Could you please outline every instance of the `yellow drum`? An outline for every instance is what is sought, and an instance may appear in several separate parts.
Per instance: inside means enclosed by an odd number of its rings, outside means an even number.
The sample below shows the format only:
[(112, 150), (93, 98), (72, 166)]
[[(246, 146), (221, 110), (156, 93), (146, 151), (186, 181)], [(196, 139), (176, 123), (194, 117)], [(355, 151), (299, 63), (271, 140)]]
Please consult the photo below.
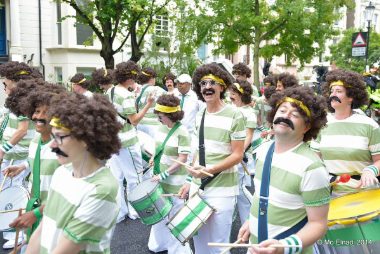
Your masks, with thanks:
[(380, 208), (380, 189), (375, 189), (347, 195), (331, 200), (328, 218), (328, 231), (323, 239), (319, 240), (317, 246), (320, 254), (327, 253), (351, 254), (366, 253), (380, 253), (380, 222), (379, 218)]

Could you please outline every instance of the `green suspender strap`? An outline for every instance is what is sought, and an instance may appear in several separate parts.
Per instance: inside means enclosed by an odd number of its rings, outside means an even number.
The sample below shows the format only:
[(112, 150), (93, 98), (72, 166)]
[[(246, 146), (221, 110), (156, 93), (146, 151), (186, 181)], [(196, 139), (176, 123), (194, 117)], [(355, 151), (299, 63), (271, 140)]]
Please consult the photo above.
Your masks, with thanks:
[(142, 89), (139, 96), (137, 97), (136, 102), (136, 109), (138, 113), (139, 110), (138, 105), (140, 102), (143, 95), (143, 94), (148, 87), (150, 85), (145, 85)]
[[(40, 205), (41, 205), (40, 198), (40, 162), (41, 144), (42, 142), (40, 137), (34, 160), (33, 169), (33, 178), (32, 191), (32, 195), (31, 199), (27, 202), (26, 212), (32, 211), (34, 209), (39, 209)], [(35, 211), (34, 213), (37, 218), (36, 222), (32, 225), (32, 227), (27, 229), (27, 240), (29, 241), (30, 237), (32, 234), (37, 228), (41, 220), (41, 216), (37, 216), (38, 213), (40, 215), (38, 211), (36, 215)]]
[(6, 127), (9, 120), (9, 113), (6, 113), (4, 117), (4, 119), (0, 127), (0, 140), (2, 139), (4, 131)]
[(156, 175), (160, 173), (160, 162), (163, 152), (165, 146), (167, 141), (178, 128), (181, 124), (180, 122), (177, 122), (169, 132), (166, 137), (164, 141), (161, 145), (156, 148), (155, 153), (154, 160), (154, 164), (153, 173)]

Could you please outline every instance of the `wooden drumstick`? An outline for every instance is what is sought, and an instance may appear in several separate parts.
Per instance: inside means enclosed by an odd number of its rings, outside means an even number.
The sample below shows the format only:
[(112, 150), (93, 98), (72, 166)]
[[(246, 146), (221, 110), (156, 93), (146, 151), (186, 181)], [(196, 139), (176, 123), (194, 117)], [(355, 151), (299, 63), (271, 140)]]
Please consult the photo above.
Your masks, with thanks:
[[(245, 244), (227, 243), (214, 243), (210, 242), (209, 241), (208, 246), (213, 247), (219, 247), (236, 248), (246, 248), (255, 247), (259, 247), (259, 244)], [(287, 245), (277, 244), (273, 244), (267, 247), (280, 248), (291, 248), (300, 247), (300, 245)]]
[(0, 188), (0, 192), (2, 192), (3, 188), (3, 187), (8, 176), (8, 171), (4, 176), (4, 178), (1, 184)]
[[(188, 164), (182, 162), (175, 159), (171, 159), (171, 160), (180, 164), (184, 166), (189, 169), (191, 169), (194, 167), (187, 165)], [(208, 176), (213, 177), (214, 175), (208, 172), (203, 170), (204, 169), (199, 169), (199, 171)]]
[[(223, 252), (219, 253), (221, 254), (225, 254), (233, 248), (231, 247), (226, 248)], [(233, 243), (234, 244), (238, 244), (244, 239), (240, 238), (238, 240)]]
[(20, 210), (21, 209), (21, 210), (25, 210), (25, 208), (20, 208), (20, 209), (8, 210), (0, 211), (0, 214), (8, 213), (12, 212), (16, 212)]
[[(17, 228), (16, 231), (15, 243), (14, 247), (13, 254), (17, 254), (18, 239), (19, 237), (20, 228)], [(19, 209), (18, 217), (20, 217), (22, 214), (22, 209)]]
[(241, 164), (245, 173), (249, 176), (250, 174), (245, 163), (242, 161)]
[(174, 196), (178, 197), (181, 195), (177, 194), (170, 193), (166, 194), (161, 194), (161, 197), (174, 197)]

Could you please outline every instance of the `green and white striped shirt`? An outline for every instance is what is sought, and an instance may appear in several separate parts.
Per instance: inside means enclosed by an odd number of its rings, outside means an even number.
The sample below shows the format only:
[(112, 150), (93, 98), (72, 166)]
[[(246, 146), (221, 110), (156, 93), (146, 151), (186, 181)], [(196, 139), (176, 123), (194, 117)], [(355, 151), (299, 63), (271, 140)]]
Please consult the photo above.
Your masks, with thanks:
[[(230, 155), (232, 151), (231, 145), (231, 141), (235, 141), (239, 140), (244, 141), (246, 136), (243, 114), (236, 107), (227, 104), (218, 112), (214, 113), (210, 113), (206, 111), (204, 123), (204, 133), (205, 155), (206, 167), (209, 167), (219, 163)], [(237, 175), (237, 167), (236, 166), (223, 171), (205, 187), (203, 195), (211, 197), (219, 197), (234, 196), (239, 194), (238, 180)], [(199, 132), (202, 116), (204, 111), (200, 111), (197, 115), (196, 120), (196, 129), (197, 135), (199, 138)], [(200, 185), (200, 179), (193, 179), (196, 184)]]
[[(268, 224), (268, 239), (272, 238), (294, 226), (307, 216), (306, 211), (306, 207), (315, 207), (328, 204), (330, 199), (330, 193), (328, 173), (321, 160), (308, 146), (306, 143), (302, 142), (290, 150), (279, 154), (273, 153), (270, 179), (268, 213), (267, 212)], [(267, 142), (258, 148), (257, 156), (256, 173), (254, 180), (255, 191), (249, 219), (249, 224), (251, 236), (250, 241), (257, 244), (258, 226), (258, 219), (259, 199), (264, 161), (269, 148), (273, 142)], [(301, 253), (312, 253), (312, 249), (308, 248)]]
[[(343, 120), (337, 120), (333, 114), (328, 114), (327, 119), (328, 119), (327, 126), (321, 130), (316, 140), (311, 142), (311, 148), (316, 151), (321, 153), (324, 162), (329, 172), (335, 174), (340, 175), (346, 173), (353, 175), (361, 175), (363, 169), (367, 166), (373, 164), (372, 156), (380, 153), (380, 129), (377, 123), (373, 119), (361, 114), (355, 113)], [(351, 179), (348, 183), (342, 184), (340, 183), (335, 186), (334, 190), (338, 192), (348, 192), (353, 191), (358, 184), (357, 180)]]
[[(166, 91), (160, 87), (158, 86), (154, 86), (145, 84), (142, 88), (142, 89), (146, 88), (145, 89), (137, 106), (140, 112), (143, 109), (146, 104), (147, 100), (149, 94), (155, 94), (155, 98), (157, 98), (162, 95), (166, 93)], [(161, 125), (161, 123), (157, 120), (157, 116), (154, 113), (155, 102), (154, 104), (153, 102), (150, 108), (149, 108), (147, 112), (139, 123), (139, 124), (146, 125)], [(139, 96), (136, 97), (140, 97), (140, 94)]]
[[(163, 172), (167, 170), (173, 163), (172, 159), (177, 159), (179, 154), (191, 154), (190, 146), (191, 142), (189, 133), (184, 125), (181, 125), (171, 136), (167, 142), (164, 149), (160, 162), (160, 171)], [(163, 188), (165, 193), (177, 193), (184, 183), (188, 174), (184, 166), (181, 166), (176, 172), (172, 174), (165, 180), (161, 181), (161, 185)], [(156, 147), (162, 144), (170, 130), (166, 125), (161, 125), (156, 134)]]
[[(129, 115), (136, 114), (137, 112), (135, 106), (135, 101), (134, 94), (130, 92), (125, 88), (118, 85), (119, 86), (115, 86), (114, 93), (113, 104), (119, 114), (126, 118)], [(123, 123), (123, 127), (118, 134), (122, 144), (122, 148), (130, 147), (138, 142), (137, 134), (135, 127), (130, 124), (125, 120), (118, 116), (119, 121)], [(107, 95), (112, 103), (111, 93), (111, 89), (107, 89)]]
[(8, 122), (3, 134), (2, 143), (3, 144), (9, 141), (17, 130), (20, 122), (25, 121), (29, 121), (28, 129), (26, 134), (15, 146), (4, 155), (4, 159), (9, 160), (22, 160), (27, 159), (28, 155), (28, 151), (31, 140), (34, 138), (35, 132), (34, 124), (27, 117), (21, 116), (17, 117), (14, 113), (10, 113)]
[[(46, 204), (47, 197), (51, 182), (53, 174), (60, 165), (57, 159), (56, 153), (52, 152), (50, 145), (53, 141), (52, 140), (47, 143), (41, 145), (40, 158), (40, 199), (42, 204)], [(40, 133), (36, 133), (35, 137), (30, 144), (29, 148), (28, 163), (29, 167), (31, 171), (31, 175), (29, 177), (29, 190), (32, 194), (33, 177), (34, 171), (34, 161), (40, 137)]]
[(68, 239), (75, 243), (84, 245), (80, 253), (110, 253), (110, 246), (113, 228), (114, 228), (119, 208), (116, 201), (118, 189), (118, 183), (108, 168), (104, 167), (99, 169), (92, 174), (83, 178), (74, 178), (72, 164), (62, 166), (57, 169), (53, 176), (44, 213), (42, 224), (41, 243), (41, 253), (52, 253), (56, 246), (60, 237), (63, 235)]
[(257, 118), (255, 109), (252, 106), (248, 105), (244, 105), (246, 106), (239, 107), (239, 108), (243, 115), (246, 129), (247, 128), (254, 129), (257, 127)]

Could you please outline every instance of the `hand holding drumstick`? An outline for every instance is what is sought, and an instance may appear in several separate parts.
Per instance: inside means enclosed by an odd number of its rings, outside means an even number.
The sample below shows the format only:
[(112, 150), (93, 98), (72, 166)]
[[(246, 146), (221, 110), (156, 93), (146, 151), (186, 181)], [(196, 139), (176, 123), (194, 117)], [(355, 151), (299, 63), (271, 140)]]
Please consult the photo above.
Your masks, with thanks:
[(190, 166), (185, 163), (182, 162), (174, 159), (171, 160), (175, 162), (176, 162), (186, 167), (186, 168), (191, 175), (196, 178), (203, 178), (208, 176), (213, 177), (214, 175), (210, 173), (205, 170), (206, 168), (202, 166)]

